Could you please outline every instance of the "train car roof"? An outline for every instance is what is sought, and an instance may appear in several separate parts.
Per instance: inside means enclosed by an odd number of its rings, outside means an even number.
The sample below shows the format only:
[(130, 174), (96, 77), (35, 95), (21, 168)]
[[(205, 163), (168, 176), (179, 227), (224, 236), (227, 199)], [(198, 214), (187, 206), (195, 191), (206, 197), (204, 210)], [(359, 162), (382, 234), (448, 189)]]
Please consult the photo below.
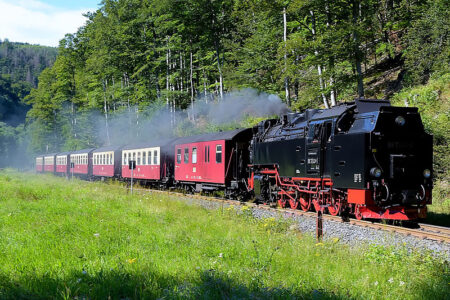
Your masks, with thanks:
[(172, 144), (173, 143), (178, 139), (176, 138), (168, 138), (164, 139), (159, 139), (151, 141), (144, 142), (131, 144), (123, 146), (121, 149), (124, 150), (129, 150), (146, 148), (157, 147), (161, 147)]
[(229, 131), (209, 133), (191, 136), (183, 137), (179, 138), (176, 142), (176, 144), (184, 144), (196, 142), (212, 141), (221, 140), (231, 140), (239, 134), (246, 131), (251, 131), (251, 128), (245, 128), (241, 129), (238, 129)]
[(95, 148), (86, 148), (88, 149), (83, 149), (75, 151), (70, 152), (70, 154), (80, 154), (89, 153), (95, 150)]
[(106, 146), (98, 148), (96, 148), (93, 152), (93, 153), (102, 152), (113, 151), (117, 151), (122, 149), (122, 146), (117, 146), (118, 145), (114, 146)]
[(55, 154), (58, 156), (65, 155), (69, 155), (73, 152), (67, 151), (66, 152), (62, 152)]
[(58, 153), (50, 153), (48, 154), (47, 154), (41, 155), (45, 157), (50, 156), (54, 156)]

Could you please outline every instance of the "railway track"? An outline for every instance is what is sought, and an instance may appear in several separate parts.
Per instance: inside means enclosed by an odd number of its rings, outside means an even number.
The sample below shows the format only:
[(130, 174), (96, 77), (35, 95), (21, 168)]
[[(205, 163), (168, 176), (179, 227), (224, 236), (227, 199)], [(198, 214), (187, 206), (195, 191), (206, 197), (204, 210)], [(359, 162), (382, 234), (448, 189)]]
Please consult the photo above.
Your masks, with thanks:
[[(350, 219), (348, 224), (379, 230), (411, 236), (423, 239), (427, 239), (437, 241), (443, 243), (450, 243), (450, 228), (420, 223), (418, 224), (420, 228), (410, 228), (379, 223), (363, 220)], [(268, 210), (274, 212), (280, 212), (286, 215), (297, 215), (316, 218), (317, 214), (314, 212), (307, 212), (300, 210), (296, 210), (285, 208), (274, 208), (266, 205), (262, 205), (250, 202), (241, 202), (237, 200), (233, 200), (215, 197), (192, 194), (186, 194), (178, 192), (152, 189), (133, 189), (138, 192), (153, 192), (162, 193), (175, 196), (208, 201), (212, 201), (237, 206), (246, 206)], [(341, 217), (324, 214), (322, 219), (337, 222), (344, 223)]]

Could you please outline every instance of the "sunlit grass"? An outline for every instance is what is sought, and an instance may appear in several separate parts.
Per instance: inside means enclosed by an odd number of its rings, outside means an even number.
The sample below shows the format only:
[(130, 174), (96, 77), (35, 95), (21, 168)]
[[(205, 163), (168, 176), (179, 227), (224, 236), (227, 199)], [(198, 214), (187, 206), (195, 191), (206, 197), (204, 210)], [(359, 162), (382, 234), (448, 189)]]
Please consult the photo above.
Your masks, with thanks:
[(0, 298), (61, 298), (88, 297), (92, 299), (175, 298), (304, 298), (443, 299), (449, 295), (449, 282), (448, 266), (442, 261), (423, 254), (409, 254), (405, 251), (372, 246), (359, 249), (350, 249), (336, 240), (317, 244), (314, 239), (291, 230), (289, 222), (281, 219), (271, 218), (259, 221), (252, 218), (248, 209), (235, 207), (221, 210), (208, 210), (179, 201), (165, 194), (144, 194), (130, 196), (120, 184), (88, 183), (77, 180), (71, 181), (44, 175), (21, 174), (5, 171), (0, 173)]

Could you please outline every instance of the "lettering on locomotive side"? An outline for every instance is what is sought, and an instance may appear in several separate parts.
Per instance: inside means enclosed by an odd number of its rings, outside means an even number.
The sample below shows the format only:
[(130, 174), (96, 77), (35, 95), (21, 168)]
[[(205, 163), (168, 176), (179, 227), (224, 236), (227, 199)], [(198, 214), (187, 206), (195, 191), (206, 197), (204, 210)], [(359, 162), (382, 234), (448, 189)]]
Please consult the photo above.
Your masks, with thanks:
[(359, 173), (355, 173), (354, 176), (354, 183), (361, 183), (362, 181), (362, 175)]

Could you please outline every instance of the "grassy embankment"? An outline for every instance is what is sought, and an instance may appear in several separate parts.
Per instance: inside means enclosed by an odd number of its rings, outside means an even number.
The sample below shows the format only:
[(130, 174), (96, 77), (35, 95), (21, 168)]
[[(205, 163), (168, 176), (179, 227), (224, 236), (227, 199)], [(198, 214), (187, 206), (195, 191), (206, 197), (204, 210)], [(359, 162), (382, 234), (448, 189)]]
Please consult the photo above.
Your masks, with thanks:
[(92, 299), (157, 298), (284, 298), (311, 298), (436, 299), (448, 297), (450, 290), (448, 265), (427, 255), (408, 254), (404, 251), (368, 246), (364, 251), (349, 248), (335, 241), (316, 244), (313, 238), (290, 230), (288, 222), (272, 219), (259, 221), (249, 217), (245, 209), (238, 215), (235, 208), (213, 211), (190, 205), (161, 194), (129, 195), (119, 185), (91, 184), (76, 180), (72, 182), (50, 176), (41, 176), (3, 171), (0, 175), (0, 298), (59, 298), (88, 297)]

